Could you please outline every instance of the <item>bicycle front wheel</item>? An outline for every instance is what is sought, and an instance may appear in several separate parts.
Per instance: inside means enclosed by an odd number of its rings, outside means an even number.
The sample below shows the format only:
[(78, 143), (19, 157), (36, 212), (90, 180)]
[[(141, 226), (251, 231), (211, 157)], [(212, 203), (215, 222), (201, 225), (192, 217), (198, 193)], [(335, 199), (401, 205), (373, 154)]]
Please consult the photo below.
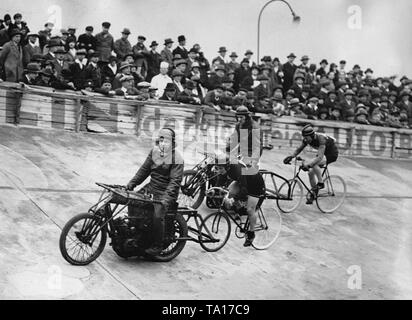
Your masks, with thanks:
[(321, 212), (329, 214), (334, 212), (340, 208), (344, 201), (346, 197), (346, 184), (344, 180), (340, 176), (332, 175), (325, 179), (324, 183), (326, 188), (319, 190), (316, 201), (318, 207)]
[[(277, 205), (280, 210), (284, 213), (290, 213), (294, 211), (299, 208), (302, 202), (303, 196), (303, 188), (301, 183), (297, 180), (290, 180), (289, 182), (285, 182), (280, 186), (279, 191), (280, 198), (276, 200)], [(288, 198), (289, 187), (290, 189), (290, 198)]]
[(225, 213), (216, 212), (210, 214), (204, 218), (199, 230), (199, 241), (200, 245), (205, 251), (210, 252), (215, 252), (221, 249), (227, 242), (229, 238), (231, 231), (231, 225), (230, 220)]
[(264, 214), (261, 207), (258, 212), (258, 216), (257, 225), (255, 229), (255, 238), (252, 245), (256, 250), (265, 250), (271, 247), (277, 240), (280, 234), (282, 225), (282, 217), (280, 213), (277, 209), (272, 207), (273, 208), (266, 209), (270, 211), (270, 214)]

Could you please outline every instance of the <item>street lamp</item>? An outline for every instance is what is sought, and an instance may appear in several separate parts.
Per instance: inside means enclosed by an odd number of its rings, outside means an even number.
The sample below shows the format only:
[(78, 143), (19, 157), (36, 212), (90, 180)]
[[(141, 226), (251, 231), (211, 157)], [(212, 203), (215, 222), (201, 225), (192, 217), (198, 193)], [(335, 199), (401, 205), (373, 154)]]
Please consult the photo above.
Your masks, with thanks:
[(258, 23), (257, 45), (257, 62), (259, 65), (260, 53), (260, 27), (261, 17), (264, 10), (270, 3), (278, 1), (285, 3), (289, 8), (291, 12), (293, 19), (293, 23), (299, 23), (301, 19), (294, 11), (291, 6), (287, 1), (283, 0), (270, 0), (272, 1), (268, 1), (262, 8), (259, 14)]

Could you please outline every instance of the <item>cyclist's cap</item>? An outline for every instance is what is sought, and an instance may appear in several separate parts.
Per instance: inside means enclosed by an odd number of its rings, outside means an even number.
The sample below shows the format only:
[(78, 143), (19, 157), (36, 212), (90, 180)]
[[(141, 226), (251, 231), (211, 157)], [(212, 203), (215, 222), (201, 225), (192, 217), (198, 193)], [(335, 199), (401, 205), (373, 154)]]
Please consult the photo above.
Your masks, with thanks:
[(302, 130), (302, 136), (310, 136), (314, 134), (315, 133), (314, 128), (310, 125), (306, 125)]

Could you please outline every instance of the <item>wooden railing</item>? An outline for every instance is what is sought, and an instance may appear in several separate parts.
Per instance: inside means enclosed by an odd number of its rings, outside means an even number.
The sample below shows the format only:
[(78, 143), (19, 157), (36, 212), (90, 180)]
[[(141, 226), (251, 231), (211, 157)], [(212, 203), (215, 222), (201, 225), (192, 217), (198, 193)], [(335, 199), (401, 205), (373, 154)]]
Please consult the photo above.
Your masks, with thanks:
[[(151, 139), (155, 130), (165, 126), (174, 128), (183, 148), (213, 148), (223, 144), (229, 134), (233, 131), (235, 120), (234, 112), (217, 112), (206, 106), (197, 106), (157, 101), (140, 101), (106, 97), (102, 95), (84, 92), (57, 91), (47, 88), (29, 87), (14, 83), (1, 82), (0, 87), (0, 123), (70, 130), (76, 132), (90, 131), (98, 133), (116, 133), (139, 136), (143, 139)], [(357, 156), (412, 159), (412, 130), (373, 126), (342, 122), (318, 121), (287, 117), (276, 117), (272, 115), (255, 114), (265, 135), (271, 134), (275, 149), (289, 151), (297, 146), (301, 141), (300, 130), (304, 124), (311, 123), (319, 130), (336, 138), (342, 154), (350, 156)]]

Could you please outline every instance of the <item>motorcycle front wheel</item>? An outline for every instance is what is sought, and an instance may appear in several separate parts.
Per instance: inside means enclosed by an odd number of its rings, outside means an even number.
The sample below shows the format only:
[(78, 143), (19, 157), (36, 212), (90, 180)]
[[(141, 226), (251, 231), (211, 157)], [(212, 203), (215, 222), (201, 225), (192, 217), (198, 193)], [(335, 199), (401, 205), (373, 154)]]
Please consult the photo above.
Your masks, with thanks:
[(72, 265), (80, 266), (84, 266), (89, 264), (98, 258), (104, 249), (107, 239), (107, 233), (106, 228), (101, 228), (102, 221), (102, 217), (87, 213), (83, 213), (76, 216), (67, 222), (62, 231), (59, 242), (60, 251), (64, 259)]

